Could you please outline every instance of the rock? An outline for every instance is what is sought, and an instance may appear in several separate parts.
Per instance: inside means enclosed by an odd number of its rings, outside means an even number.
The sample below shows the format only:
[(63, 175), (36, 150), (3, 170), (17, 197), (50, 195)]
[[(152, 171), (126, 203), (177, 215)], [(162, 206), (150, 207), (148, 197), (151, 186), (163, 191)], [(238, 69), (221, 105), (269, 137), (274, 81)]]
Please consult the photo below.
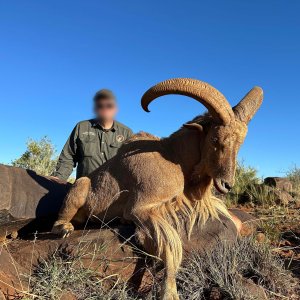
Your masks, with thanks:
[(64, 291), (60, 297), (60, 300), (77, 300), (77, 299), (72, 292), (68, 291), (65, 292)]
[(257, 229), (260, 224), (260, 221), (256, 218), (251, 215), (250, 214), (243, 211), (242, 210), (233, 208), (234, 209), (230, 209), (230, 211), (241, 223), (241, 225), (238, 231), (239, 231), (239, 234), (244, 237), (252, 235), (256, 232)]
[(205, 226), (200, 230), (195, 227), (192, 234), (190, 240), (186, 240), (186, 236), (183, 236), (183, 245), (184, 251), (188, 253), (193, 250), (196, 250), (200, 253), (208, 252), (212, 250), (217, 243), (221, 240), (231, 241), (235, 241), (238, 235), (245, 236), (249, 236), (255, 232), (259, 224), (258, 220), (249, 214), (239, 209), (229, 209), (230, 212), (236, 220), (234, 223), (226, 218), (221, 217), (221, 221), (214, 220), (208, 220)]
[(20, 275), (26, 270), (21, 265), (20, 266), (5, 248), (0, 246), (0, 295), (1, 293), (6, 297), (3, 299), (15, 299), (18, 295), (22, 294), (21, 291), (23, 291), (23, 286), (27, 287), (25, 279)]
[(258, 243), (262, 243), (265, 242), (266, 238), (265, 234), (261, 232), (256, 235), (256, 239)]
[(249, 186), (245, 192), (244, 192), (240, 198), (239, 203), (242, 204), (249, 202), (257, 203), (273, 204), (275, 203), (281, 205), (288, 205), (293, 199), (293, 198), (290, 193), (284, 190), (281, 190), (275, 187), (272, 187), (268, 185), (264, 184), (254, 184), (250, 186)]
[(194, 228), (191, 237), (189, 241), (185, 235), (181, 238), (183, 238), (183, 248), (186, 254), (196, 249), (199, 253), (203, 253), (213, 250), (214, 247), (220, 240), (235, 241), (238, 235), (237, 229), (234, 223), (226, 218), (221, 217), (221, 221), (209, 219), (204, 227), (200, 230), (196, 227)]
[[(12, 241), (3, 248), (0, 258), (0, 281), (6, 276), (8, 285), (22, 291), (20, 284), (20, 278), (16, 272), (16, 268), (21, 275), (21, 282), (23, 287), (28, 287), (28, 279), (34, 267), (42, 260), (47, 258), (58, 249), (62, 249), (68, 253), (75, 253), (83, 248), (86, 254), (81, 256), (81, 263), (85, 266), (91, 268), (96, 268), (99, 273), (104, 277), (114, 274), (119, 274), (120, 278), (129, 282), (139, 290), (145, 291), (150, 290), (154, 280), (153, 275), (149, 270), (145, 270), (145, 257), (133, 238), (135, 230), (134, 225), (119, 225), (112, 229), (92, 229), (84, 231), (77, 230), (69, 237), (65, 239), (58, 239), (50, 233), (38, 233), (36, 239), (31, 241), (18, 239)], [(190, 240), (183, 236), (184, 254), (186, 257), (191, 251), (195, 250), (203, 254), (214, 249), (215, 246), (222, 240), (234, 242), (238, 235), (237, 229), (232, 221), (222, 218), (222, 222), (209, 220), (202, 230), (195, 227)], [(235, 209), (234, 214), (240, 216), (242, 223), (246, 220), (253, 220), (253, 217), (244, 212)], [(15, 291), (7, 288), (7, 286), (0, 285), (0, 290), (6, 295), (12, 295)], [(95, 249), (101, 249), (96, 252)]]
[(291, 201), (293, 201), (293, 197), (287, 192), (283, 190), (279, 190), (273, 189), (270, 193), (270, 197), (273, 197), (276, 204), (282, 205), (286, 206), (290, 204)]
[[(31, 232), (39, 231), (35, 240), (15, 239), (0, 249), (0, 290), (7, 297), (13, 297), (16, 293), (27, 292), (23, 289), (28, 287), (28, 279), (32, 271), (41, 259), (46, 259), (58, 249), (64, 249), (70, 253), (76, 252), (80, 247), (84, 247), (87, 254), (81, 257), (81, 263), (90, 268), (97, 268), (98, 273), (104, 276), (119, 274), (120, 277), (139, 289), (152, 286), (153, 276), (149, 271), (145, 271), (145, 256), (141, 255), (141, 251), (135, 243), (134, 236), (135, 228), (131, 225), (118, 225), (113, 229), (93, 229), (85, 231), (76, 230), (68, 239), (58, 239), (50, 233), (45, 232), (45, 228), (50, 230), (69, 187), (66, 182), (59, 182), (47, 177), (40, 176), (29, 170), (0, 165), (0, 238), (12, 234), (15, 238), (19, 229), (24, 230), (24, 226), (32, 225)], [(210, 219), (202, 229), (195, 227), (189, 241), (184, 233), (182, 237), (184, 250), (184, 255), (188, 255), (193, 249), (201, 253), (210, 251), (222, 240), (234, 242), (246, 224), (255, 224), (253, 217), (239, 210), (231, 210), (234, 217), (234, 222), (221, 216), (221, 221)], [(99, 253), (95, 253), (95, 249), (102, 249)], [(43, 228), (38, 226), (44, 224), (48, 225)]]
[(222, 293), (220, 289), (216, 287), (213, 287), (210, 292), (209, 299), (212, 300), (221, 300), (223, 298)]
[(289, 193), (293, 191), (293, 187), (291, 182), (288, 178), (282, 177), (268, 177), (264, 179), (264, 184), (269, 185), (267, 186), (273, 187), (278, 189)]
[(250, 279), (245, 278), (241, 276), (240, 277), (241, 282), (242, 280), (243, 285), (250, 295), (253, 296), (253, 299), (262, 300), (268, 300), (268, 298), (263, 288), (260, 286), (256, 284)]
[(0, 165), (0, 239), (14, 232), (16, 232), (36, 218), (45, 218), (54, 220), (68, 189), (68, 184), (65, 182), (56, 181), (46, 177), (37, 175), (35, 172), (28, 170), (2, 165)]
[(300, 207), (300, 199), (295, 199), (294, 202), (294, 207), (295, 209), (299, 209)]

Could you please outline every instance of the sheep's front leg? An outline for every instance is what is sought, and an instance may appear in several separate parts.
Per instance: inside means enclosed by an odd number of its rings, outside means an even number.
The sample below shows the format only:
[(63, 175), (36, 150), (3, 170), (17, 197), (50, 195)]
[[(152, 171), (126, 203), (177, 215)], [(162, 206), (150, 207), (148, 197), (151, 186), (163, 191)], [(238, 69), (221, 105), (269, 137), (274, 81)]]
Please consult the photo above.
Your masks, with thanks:
[(133, 220), (139, 228), (138, 233), (138, 238), (146, 251), (150, 254), (158, 256), (163, 261), (165, 269), (164, 270), (164, 278), (162, 283), (161, 298), (163, 300), (179, 300), (176, 283), (176, 275), (182, 260), (182, 245), (180, 237), (175, 229), (159, 212), (159, 210), (138, 210), (134, 210), (134, 218)]
[(79, 209), (83, 207), (86, 202), (90, 189), (90, 179), (87, 177), (82, 177), (77, 180), (71, 188), (64, 201), (59, 213), (58, 220), (54, 224), (52, 231), (55, 234), (61, 235), (62, 237), (66, 237), (71, 234), (74, 229), (73, 225), (71, 223), (74, 217), (77, 213)]

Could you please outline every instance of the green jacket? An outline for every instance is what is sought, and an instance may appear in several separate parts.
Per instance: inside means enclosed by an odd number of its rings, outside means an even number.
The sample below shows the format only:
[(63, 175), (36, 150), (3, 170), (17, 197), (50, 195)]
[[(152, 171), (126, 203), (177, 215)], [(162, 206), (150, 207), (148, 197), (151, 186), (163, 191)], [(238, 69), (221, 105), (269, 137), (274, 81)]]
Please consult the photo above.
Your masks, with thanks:
[(95, 119), (84, 121), (78, 123), (73, 130), (59, 157), (56, 169), (53, 175), (66, 181), (72, 172), (73, 168), (77, 166), (76, 178), (88, 175), (89, 174), (111, 158), (116, 155), (118, 150), (124, 141), (132, 135), (132, 130), (119, 122), (115, 121), (113, 127), (109, 130), (104, 130)]

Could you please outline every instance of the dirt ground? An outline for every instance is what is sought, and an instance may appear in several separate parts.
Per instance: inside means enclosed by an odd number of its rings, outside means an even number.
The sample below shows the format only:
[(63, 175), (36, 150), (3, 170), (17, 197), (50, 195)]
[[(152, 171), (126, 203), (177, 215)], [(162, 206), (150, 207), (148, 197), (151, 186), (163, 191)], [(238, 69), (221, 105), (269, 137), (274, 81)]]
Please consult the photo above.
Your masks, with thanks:
[(285, 262), (287, 268), (291, 270), (296, 277), (300, 279), (300, 209), (279, 207), (268, 207), (270, 208), (256, 207), (253, 208), (245, 206), (241, 208), (261, 220), (261, 226), (258, 230), (262, 233), (257, 236), (262, 242), (267, 242), (271, 243), (274, 253), (278, 253)]

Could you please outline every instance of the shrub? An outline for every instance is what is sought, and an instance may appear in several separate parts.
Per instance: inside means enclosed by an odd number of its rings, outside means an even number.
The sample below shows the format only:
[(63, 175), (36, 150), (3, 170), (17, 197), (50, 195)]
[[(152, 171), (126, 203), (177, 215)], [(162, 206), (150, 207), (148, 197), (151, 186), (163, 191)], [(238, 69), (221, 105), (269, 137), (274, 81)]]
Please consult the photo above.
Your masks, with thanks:
[(50, 139), (45, 136), (42, 139), (38, 140), (29, 139), (26, 143), (27, 147), (26, 151), (22, 154), (20, 158), (16, 159), (11, 163), (13, 166), (32, 170), (36, 172), (37, 174), (41, 175), (48, 176), (52, 174), (55, 168), (57, 162), (57, 158), (55, 156), (56, 152), (55, 148)]
[(275, 192), (267, 186), (263, 184), (252, 184), (247, 187), (245, 191), (244, 196), (249, 201), (253, 203), (258, 206), (268, 207), (272, 206), (276, 204), (276, 200), (277, 198)]
[(211, 252), (202, 257), (196, 252), (188, 259), (184, 262), (183, 267), (178, 275), (178, 284), (182, 299), (196, 300), (209, 299), (211, 291), (217, 288), (221, 294), (223, 299), (248, 300), (256, 298), (249, 293), (249, 289), (245, 284), (245, 280), (250, 279), (254, 283), (263, 288), (270, 299), (278, 299), (275, 297), (294, 299), (299, 299), (296, 293), (296, 282), (288, 271), (284, 269), (283, 264), (277, 257), (272, 255), (269, 246), (255, 243), (251, 238), (236, 241), (235, 243), (220, 242), (216, 248)]
[(82, 263), (82, 258), (87, 253), (70, 253), (64, 249), (58, 249), (45, 260), (40, 261), (39, 265), (35, 269), (30, 278), (31, 293), (37, 297), (36, 299), (44, 299), (57, 300), (61, 298), (63, 292), (68, 291), (78, 300), (132, 300), (137, 299), (128, 294), (126, 283), (121, 282), (119, 278), (113, 277), (101, 278), (101, 274), (97, 272), (97, 268), (87, 267)]
[(235, 183), (231, 191), (227, 194), (226, 199), (230, 204), (237, 204), (240, 198), (240, 197), (246, 190), (247, 189), (253, 185), (257, 184), (261, 181), (260, 180), (257, 175), (257, 170), (254, 168), (249, 166), (245, 166), (243, 162), (239, 162), (236, 169), (235, 182)]

